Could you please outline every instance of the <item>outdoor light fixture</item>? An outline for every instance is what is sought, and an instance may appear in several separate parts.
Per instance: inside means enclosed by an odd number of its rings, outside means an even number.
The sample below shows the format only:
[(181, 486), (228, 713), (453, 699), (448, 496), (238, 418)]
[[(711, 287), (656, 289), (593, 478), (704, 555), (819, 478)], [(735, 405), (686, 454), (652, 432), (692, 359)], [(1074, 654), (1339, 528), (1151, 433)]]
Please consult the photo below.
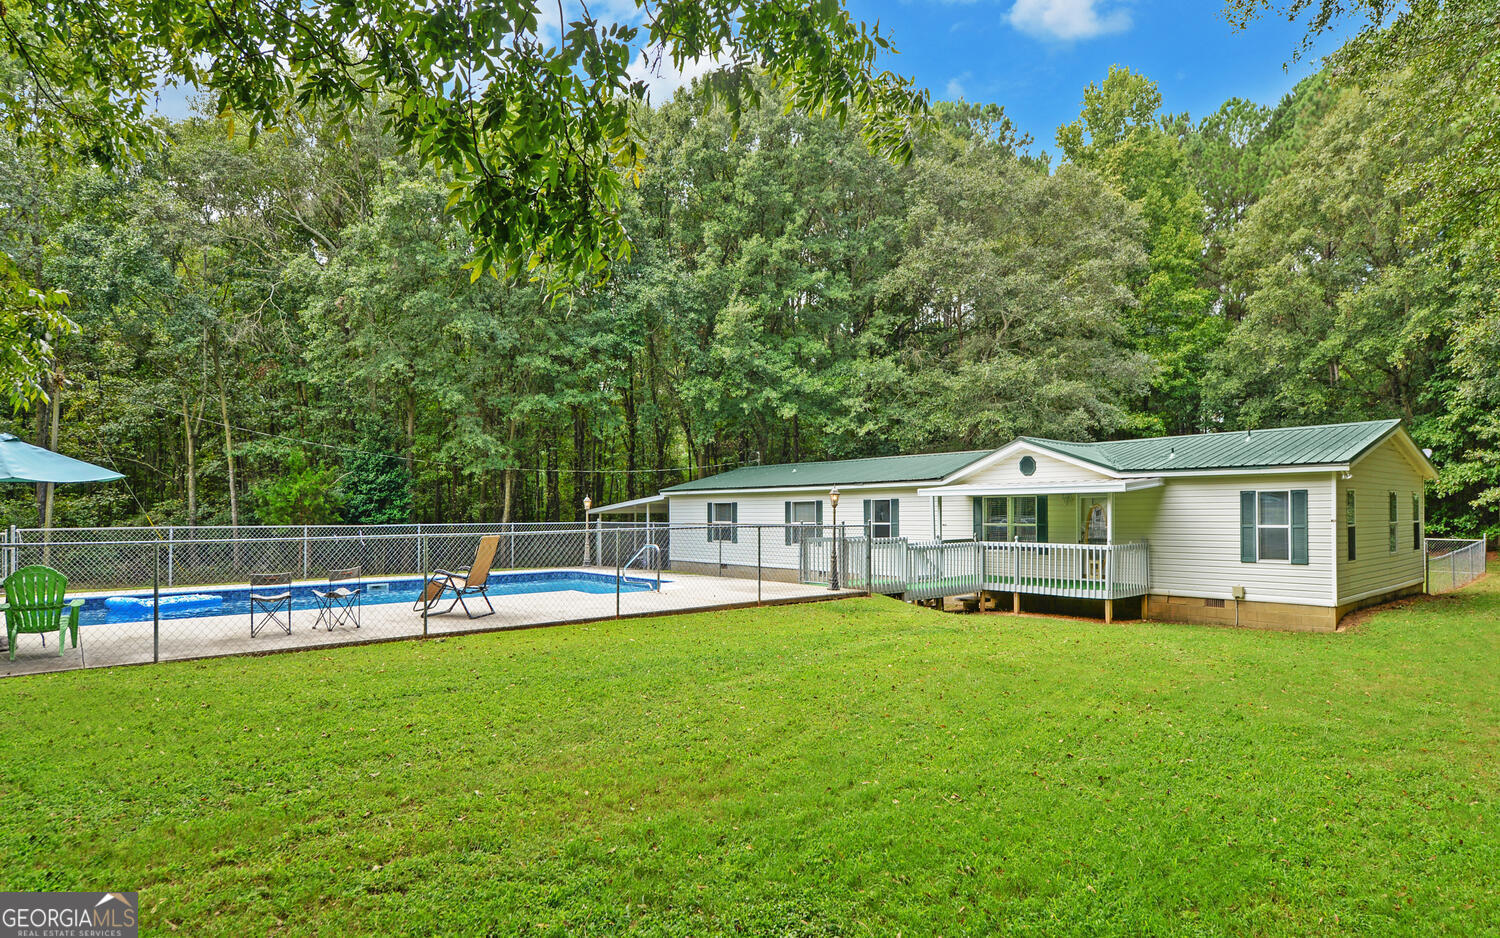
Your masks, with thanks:
[(585, 511), (584, 552), (584, 566), (590, 565), (589, 524), (588, 513), (592, 504), (591, 496), (585, 495), (582, 501)]
[(836, 486), (830, 490), (829, 497), (832, 509), (832, 519), (833, 535), (830, 541), (830, 590), (840, 590), (838, 559), (840, 546), (838, 536), (837, 510), (839, 499), (839, 492)]

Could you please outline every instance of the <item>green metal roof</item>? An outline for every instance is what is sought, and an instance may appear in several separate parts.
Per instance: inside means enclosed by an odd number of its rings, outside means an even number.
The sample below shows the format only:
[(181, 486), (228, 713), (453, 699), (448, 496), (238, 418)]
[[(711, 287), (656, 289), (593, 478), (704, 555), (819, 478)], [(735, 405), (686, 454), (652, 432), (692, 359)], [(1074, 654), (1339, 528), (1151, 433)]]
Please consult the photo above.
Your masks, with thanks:
[[(1347, 464), (1398, 428), (1401, 422), (1393, 419), (1352, 423), (1264, 429), (1089, 443), (1022, 437), (1018, 440), (1119, 473), (1151, 473)], [(991, 450), (954, 452), (744, 467), (662, 489), (665, 494), (684, 494), (698, 491), (863, 485), (938, 481), (995, 452)]]
[(1022, 437), (1026, 442), (1118, 472), (1163, 472), (1347, 464), (1401, 425), (1398, 419), (1365, 422), (1236, 431), (1091, 443), (1081, 443)]
[(681, 494), (699, 491), (730, 489), (757, 489), (936, 481), (990, 454), (993, 449), (962, 452), (878, 457), (790, 464), (748, 466), (662, 489), (666, 494)]

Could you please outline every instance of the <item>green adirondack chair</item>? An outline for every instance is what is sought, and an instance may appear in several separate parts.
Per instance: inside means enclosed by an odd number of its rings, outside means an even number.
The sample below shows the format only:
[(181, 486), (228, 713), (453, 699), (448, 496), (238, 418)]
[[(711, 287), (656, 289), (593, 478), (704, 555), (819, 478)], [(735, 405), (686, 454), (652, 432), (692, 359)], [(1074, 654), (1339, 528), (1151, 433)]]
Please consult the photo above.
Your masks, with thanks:
[(62, 573), (46, 566), (34, 565), (20, 568), (3, 581), (6, 602), (0, 603), (0, 612), (4, 613), (10, 658), (14, 662), (16, 655), (16, 641), (18, 634), (43, 634), (54, 631), (58, 633), (59, 657), (66, 647), (65, 638), (70, 632), (74, 648), (78, 647), (79, 611), (85, 600), (77, 599), (65, 602), (67, 579)]

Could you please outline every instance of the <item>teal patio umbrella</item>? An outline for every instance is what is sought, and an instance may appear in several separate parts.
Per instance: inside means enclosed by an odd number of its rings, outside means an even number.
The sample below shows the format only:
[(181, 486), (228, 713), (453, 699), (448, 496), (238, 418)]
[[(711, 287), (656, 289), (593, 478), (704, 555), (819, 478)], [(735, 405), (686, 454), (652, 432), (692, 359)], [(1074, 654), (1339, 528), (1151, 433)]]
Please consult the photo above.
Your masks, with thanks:
[(8, 433), (0, 433), (0, 483), (83, 483), (112, 481), (124, 478), (120, 473), (27, 443)]
[(125, 478), (120, 473), (40, 447), (27, 443), (8, 433), (0, 433), (0, 482), (35, 483), (83, 483), (113, 481)]

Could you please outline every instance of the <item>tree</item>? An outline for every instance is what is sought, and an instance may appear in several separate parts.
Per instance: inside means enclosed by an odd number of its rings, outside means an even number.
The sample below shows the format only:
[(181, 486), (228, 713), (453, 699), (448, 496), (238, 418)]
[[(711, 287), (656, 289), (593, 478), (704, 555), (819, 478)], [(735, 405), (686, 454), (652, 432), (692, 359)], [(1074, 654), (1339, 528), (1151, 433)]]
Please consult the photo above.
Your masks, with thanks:
[[(1214, 357), (1207, 394), (1228, 425), (1254, 427), (1300, 422), (1338, 422), (1384, 416), (1402, 417), (1423, 444), (1455, 443), (1452, 430), (1433, 426), (1433, 412), (1449, 409), (1443, 390), (1452, 386), (1452, 335), (1467, 306), (1453, 265), (1402, 222), (1409, 198), (1388, 182), (1393, 166), (1422, 157), (1437, 140), (1389, 141), (1380, 128), (1385, 101), (1345, 88), (1286, 175), (1273, 182), (1232, 236), (1227, 264), (1244, 298), (1245, 315)], [(1447, 509), (1432, 514), (1441, 521)]]
[(1296, 0), (1226, 0), (1230, 21), (1245, 27), (1268, 8), (1307, 25), (1303, 51), (1313, 38), (1352, 19), (1361, 23), (1355, 36), (1335, 53), (1333, 62), (1355, 82), (1370, 87), (1390, 85), (1396, 92), (1387, 96), (1381, 124), (1388, 136), (1409, 135), (1426, 136), (1434, 128), (1461, 128), (1463, 132), (1446, 135), (1442, 145), (1415, 161), (1393, 170), (1392, 181), (1402, 193), (1412, 196), (1409, 223), (1421, 226), (1430, 234), (1441, 232), (1449, 250), (1459, 250), (1478, 239), (1492, 253), (1500, 244), (1500, 170), (1493, 158), (1500, 145), (1500, 11), (1491, 0)]
[(251, 492), (257, 515), (262, 523), (273, 525), (308, 525), (337, 523), (342, 507), (338, 486), (339, 474), (335, 467), (309, 463), (301, 451), (292, 451), (282, 471), (254, 488)]
[(637, 55), (679, 67), (702, 60), (722, 63), (702, 87), (734, 115), (760, 95), (752, 74), (763, 70), (801, 112), (855, 119), (873, 148), (898, 158), (910, 154), (927, 99), (905, 79), (875, 69), (875, 56), (891, 47), (885, 37), (850, 18), (840, 2), (789, 5), (749, 0), (636, 0), (630, 19), (644, 15), (644, 28), (594, 18), (587, 9), (573, 22), (546, 20), (537, 0), (501, 4), (453, 0), (434, 3), (267, 0), (226, 6), (189, 0), (138, 3), (121, 0), (22, 1), (0, 7), (0, 51), (19, 65), (14, 81), (0, 83), (0, 117), (26, 141), (77, 146), (116, 166), (144, 153), (160, 134), (147, 119), (150, 100), (162, 81), (192, 85), (215, 96), (232, 129), (241, 125), (252, 135), (286, 125), (288, 113), (331, 116), (379, 111), (396, 139), (449, 182), (448, 208), (465, 224), (475, 243), (471, 272), (543, 273), (564, 284), (600, 273), (626, 253), (627, 238), (618, 220), (623, 189), (639, 170), (642, 154), (631, 116), (647, 85), (630, 70)]
[(1180, 141), (1159, 114), (1161, 98), (1155, 84), (1143, 75), (1113, 66), (1103, 83), (1086, 87), (1080, 119), (1059, 129), (1056, 137), (1065, 160), (1098, 173), (1119, 193), (1139, 207), (1145, 220), (1148, 265), (1134, 285), (1140, 304), (1125, 315), (1125, 329), (1131, 346), (1151, 356), (1157, 367), (1148, 396), (1138, 406), (1131, 423), (1135, 432), (1180, 433), (1205, 429), (1207, 422), (1200, 395), (1202, 363), (1224, 332), (1224, 321), (1211, 307), (1212, 294), (1203, 285), (1203, 205)]
[(906, 222), (906, 247), (899, 263), (882, 282), (882, 293), (897, 319), (883, 325), (891, 335), (902, 336), (904, 375), (866, 368), (865, 375), (886, 382), (895, 402), (883, 431), (905, 451), (962, 446), (985, 446), (1023, 432), (1078, 440), (1116, 432), (1126, 424), (1126, 402), (1143, 391), (1151, 368), (1144, 354), (1122, 348), (1124, 316), (1136, 305), (1128, 284), (1144, 265), (1141, 213), (1102, 186), (1094, 173), (1069, 165), (1048, 176), (999, 151), (977, 150), (956, 161), (923, 163), (916, 179)]

